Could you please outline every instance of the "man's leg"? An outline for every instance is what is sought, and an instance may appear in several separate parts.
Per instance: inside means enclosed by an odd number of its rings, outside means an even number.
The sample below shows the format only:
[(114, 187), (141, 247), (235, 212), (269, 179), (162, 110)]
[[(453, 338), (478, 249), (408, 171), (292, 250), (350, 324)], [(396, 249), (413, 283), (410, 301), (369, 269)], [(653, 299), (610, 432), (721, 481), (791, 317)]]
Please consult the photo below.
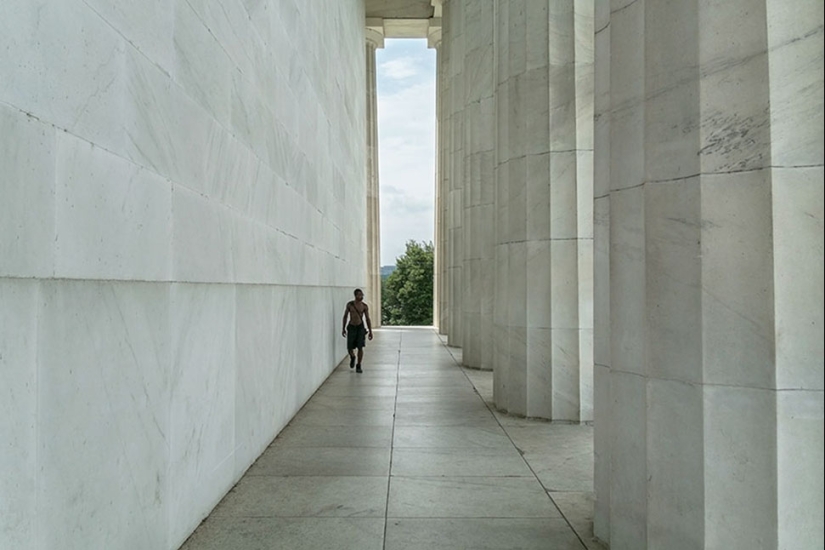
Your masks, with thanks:
[(362, 372), (361, 364), (363, 356), (363, 348), (359, 346), (357, 356), (357, 363), (356, 372), (360, 373), (361, 372)]
[(355, 365), (355, 349), (357, 346), (357, 335), (352, 325), (349, 325), (346, 330), (347, 338), (347, 350), (350, 357), (350, 368), (353, 368)]

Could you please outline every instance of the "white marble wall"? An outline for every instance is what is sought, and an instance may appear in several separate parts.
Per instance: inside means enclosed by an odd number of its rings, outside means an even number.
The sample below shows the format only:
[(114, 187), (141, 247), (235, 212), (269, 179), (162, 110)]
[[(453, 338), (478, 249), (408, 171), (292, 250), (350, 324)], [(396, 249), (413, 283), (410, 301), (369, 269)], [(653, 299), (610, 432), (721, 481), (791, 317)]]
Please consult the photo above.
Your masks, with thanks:
[[(365, 280), (365, 87), (363, 3), (357, 0), (222, 2), (183, 0), (160, 2), (7, 0), (0, 10), (0, 271), (0, 547), (20, 549), (177, 548), (322, 381), (345, 351), (338, 330), (343, 303)], [(310, 335), (317, 345), (298, 347)]]
[(822, 548), (823, 478), (823, 308), (822, 3), (811, 0), (793, 5), (738, 0), (713, 4), (620, 2), (598, 6), (596, 21), (596, 298), (596, 533), (615, 549)]

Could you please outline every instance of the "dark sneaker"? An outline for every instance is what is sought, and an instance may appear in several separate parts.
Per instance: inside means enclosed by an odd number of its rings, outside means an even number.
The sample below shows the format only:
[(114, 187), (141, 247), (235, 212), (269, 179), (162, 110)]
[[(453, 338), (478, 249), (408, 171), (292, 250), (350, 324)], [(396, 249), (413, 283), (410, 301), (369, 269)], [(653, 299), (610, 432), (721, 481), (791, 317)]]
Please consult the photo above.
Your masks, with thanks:
[(355, 365), (355, 360), (356, 360), (354, 356), (351, 356), (350, 359), (350, 368), (353, 368)]
[(363, 372), (360, 364), (358, 364), (356, 368), (356, 373), (361, 373)]

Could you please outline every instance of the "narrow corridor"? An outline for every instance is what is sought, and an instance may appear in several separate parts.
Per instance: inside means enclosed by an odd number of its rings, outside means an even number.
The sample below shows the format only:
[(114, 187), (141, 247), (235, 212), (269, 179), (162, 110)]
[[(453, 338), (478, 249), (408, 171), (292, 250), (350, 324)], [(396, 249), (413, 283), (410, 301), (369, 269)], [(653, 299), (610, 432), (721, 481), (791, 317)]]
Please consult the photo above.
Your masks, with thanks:
[(183, 546), (182, 550), (356, 549), (361, 550), (517, 549), (588, 550), (602, 548), (592, 541), (592, 427), (554, 424), (500, 415), (492, 407), (492, 373), (461, 369), (452, 349), (446, 347), (432, 329), (424, 328), (380, 329), (365, 351), (364, 374), (357, 374), (343, 362)]

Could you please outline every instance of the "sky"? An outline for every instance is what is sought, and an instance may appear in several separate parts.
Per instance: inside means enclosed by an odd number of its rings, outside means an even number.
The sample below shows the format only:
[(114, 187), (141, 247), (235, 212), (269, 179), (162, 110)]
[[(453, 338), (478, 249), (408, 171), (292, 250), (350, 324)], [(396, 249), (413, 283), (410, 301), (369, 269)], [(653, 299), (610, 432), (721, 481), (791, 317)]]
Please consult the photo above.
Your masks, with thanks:
[(435, 136), (436, 113), (435, 82), (436, 59), (434, 50), (428, 49), (426, 40), (400, 39), (385, 40), (385, 47), (376, 51), (378, 101), (378, 129), (381, 241), (381, 265), (394, 265), (397, 257), (403, 254), (407, 240), (432, 242), (434, 232)]

